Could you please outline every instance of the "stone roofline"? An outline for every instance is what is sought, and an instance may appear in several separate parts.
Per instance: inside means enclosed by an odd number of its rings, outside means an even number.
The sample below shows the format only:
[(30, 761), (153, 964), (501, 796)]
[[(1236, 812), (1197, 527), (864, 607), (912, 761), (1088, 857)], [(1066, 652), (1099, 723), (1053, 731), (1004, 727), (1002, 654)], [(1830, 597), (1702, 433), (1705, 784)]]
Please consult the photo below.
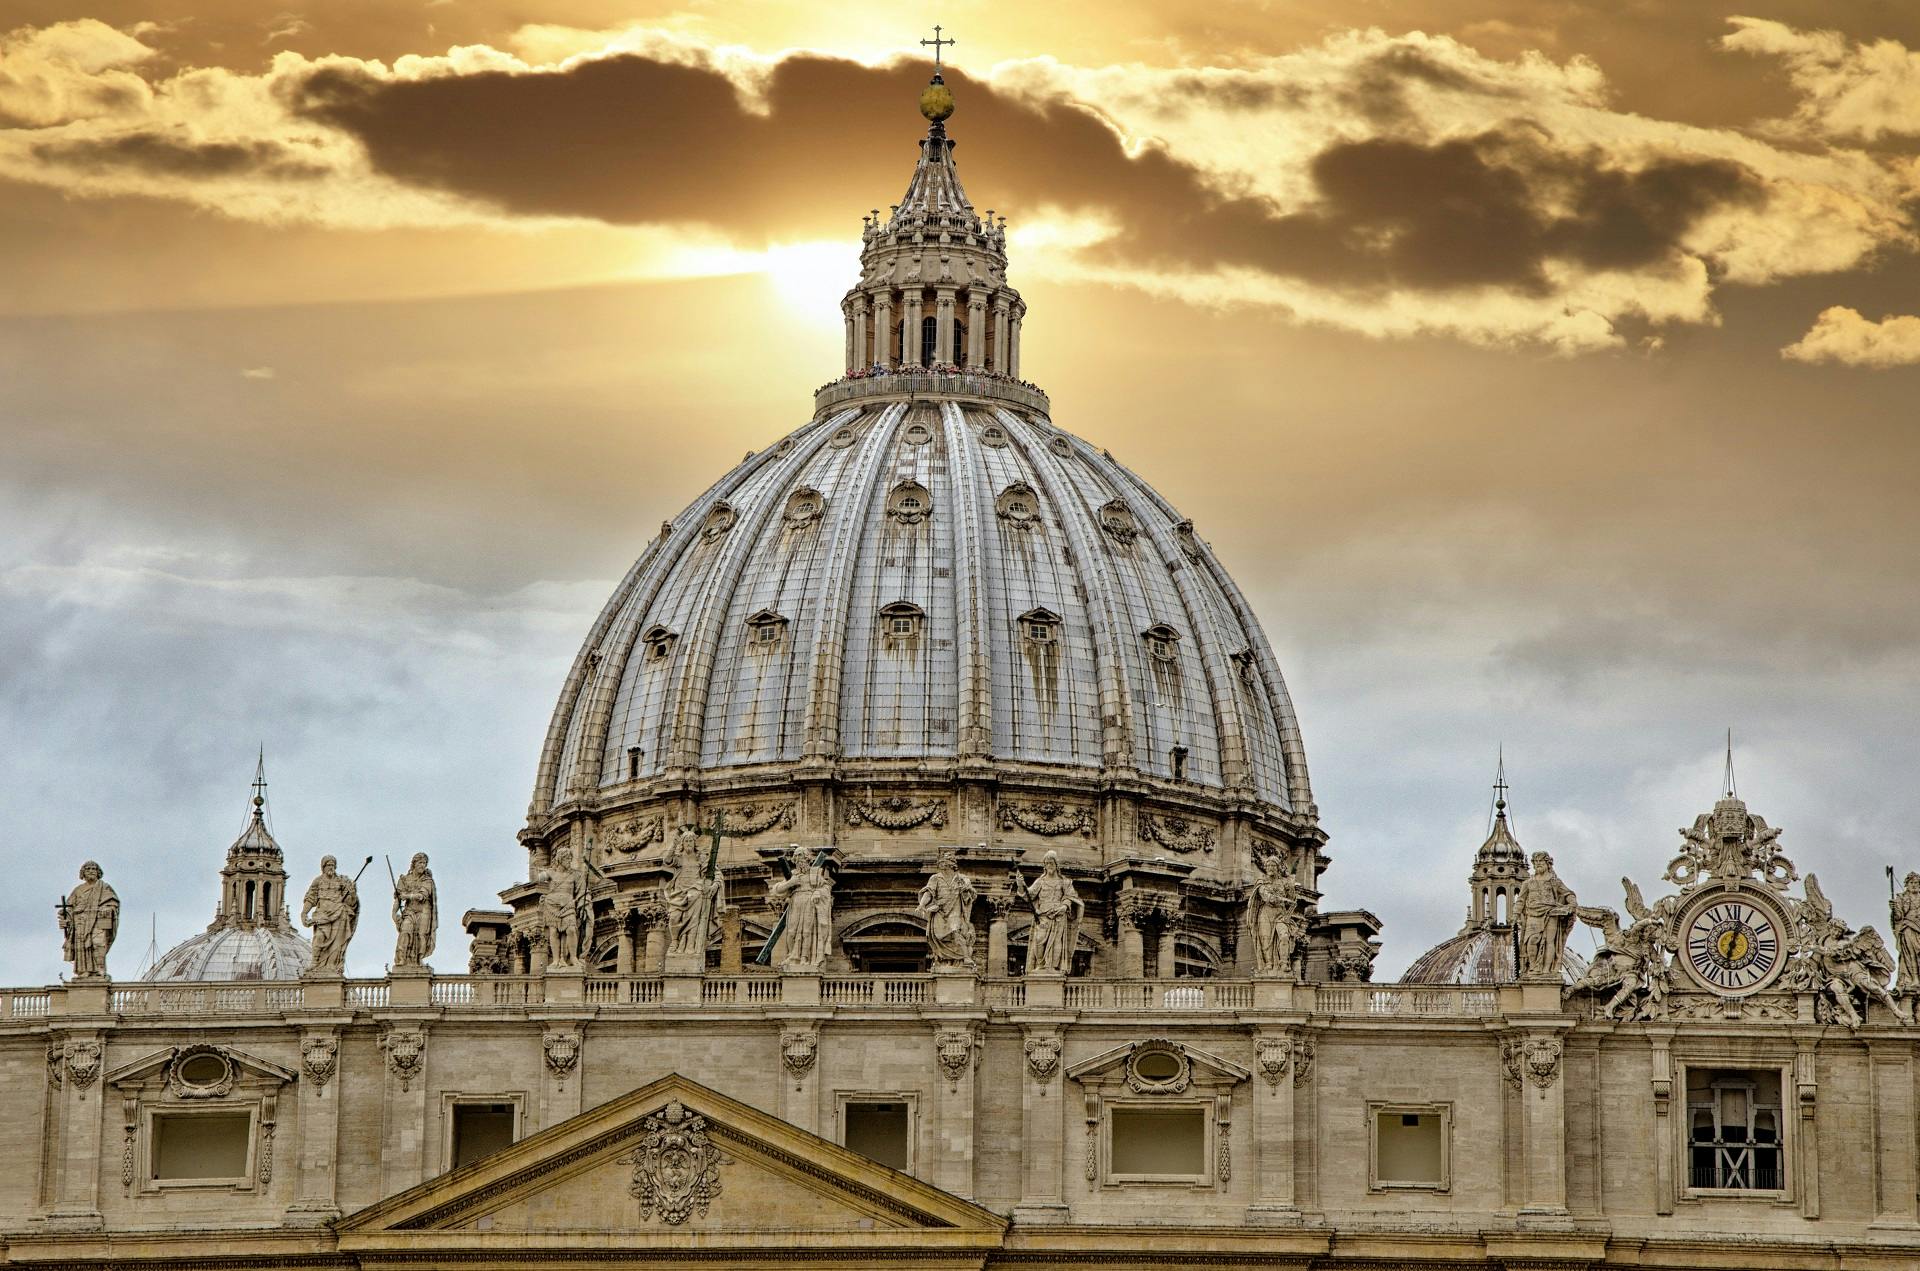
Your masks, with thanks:
[(1001, 376), (972, 371), (944, 372), (921, 369), (839, 379), (821, 387), (814, 396), (815, 417), (850, 402), (912, 401), (921, 397), (986, 404), (1005, 403), (1050, 416), (1050, 397), (1037, 387)]

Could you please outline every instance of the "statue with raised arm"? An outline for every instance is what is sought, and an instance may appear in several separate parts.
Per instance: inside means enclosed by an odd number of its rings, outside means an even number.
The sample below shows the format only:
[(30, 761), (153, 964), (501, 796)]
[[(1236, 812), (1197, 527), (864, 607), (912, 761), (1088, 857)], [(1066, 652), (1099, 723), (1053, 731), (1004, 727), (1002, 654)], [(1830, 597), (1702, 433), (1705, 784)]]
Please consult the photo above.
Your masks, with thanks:
[(1920, 873), (1908, 872), (1902, 890), (1890, 899), (1891, 928), (1898, 954), (1898, 975), (1895, 987), (1897, 992), (1910, 995), (1920, 992)]
[(972, 969), (974, 965), (975, 930), (972, 915), (978, 894), (974, 882), (959, 870), (956, 852), (945, 848), (939, 854), (934, 872), (926, 880), (919, 892), (916, 912), (925, 919), (929, 952), (934, 970)]
[(106, 978), (106, 957), (117, 934), (119, 916), (119, 900), (112, 887), (105, 883), (102, 869), (95, 861), (86, 861), (79, 870), (80, 882), (57, 908), (63, 935), (63, 959), (73, 964), (75, 978)]
[(832, 952), (832, 879), (824, 862), (815, 857), (810, 859), (805, 849), (796, 845), (790, 848), (790, 874), (767, 889), (769, 900), (784, 908), (785, 917), (780, 968), (784, 971), (812, 972), (818, 970)]
[(1285, 862), (1279, 853), (1266, 853), (1260, 859), (1261, 879), (1247, 888), (1246, 901), (1254, 945), (1256, 974), (1285, 976), (1292, 973), (1298, 941), (1304, 936), (1305, 924), (1300, 911), (1300, 890), (1285, 873)]
[(1017, 867), (1012, 871), (1012, 891), (1017, 898), (1031, 905), (1034, 916), (1028, 935), (1027, 974), (1070, 974), (1080, 919), (1084, 913), (1084, 903), (1079, 899), (1071, 881), (1062, 873), (1056, 852), (1050, 850), (1044, 854), (1041, 876), (1029, 886)]
[(1534, 852), (1531, 858), (1533, 874), (1517, 889), (1514, 904), (1518, 927), (1519, 958), (1521, 978), (1558, 980), (1562, 975), (1561, 962), (1576, 910), (1576, 896), (1555, 874), (1551, 857), (1546, 852)]
[(319, 875), (314, 878), (304, 896), (301, 921), (312, 930), (313, 960), (309, 974), (323, 976), (343, 975), (347, 947), (357, 927), (360, 905), (355, 883), (338, 872), (336, 858), (328, 855), (321, 858)]
[(424, 852), (415, 852), (408, 868), (394, 883), (393, 917), (398, 934), (393, 964), (395, 968), (419, 968), (434, 950), (437, 930), (437, 889)]
[(540, 893), (538, 908), (548, 953), (547, 970), (573, 970), (579, 968), (581, 924), (579, 920), (582, 886), (580, 875), (571, 867), (570, 857), (563, 851), (555, 856), (550, 867), (539, 872)]

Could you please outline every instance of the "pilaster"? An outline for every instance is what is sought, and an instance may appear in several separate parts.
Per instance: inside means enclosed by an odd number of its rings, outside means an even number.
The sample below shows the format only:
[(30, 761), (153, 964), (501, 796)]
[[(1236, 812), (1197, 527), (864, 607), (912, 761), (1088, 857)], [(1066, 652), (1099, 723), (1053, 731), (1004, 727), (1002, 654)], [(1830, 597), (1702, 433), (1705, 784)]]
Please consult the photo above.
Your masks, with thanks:
[[(50, 1230), (97, 1230), (102, 1224), (99, 1202), (105, 1100), (102, 1078), (106, 1065), (106, 1036), (97, 1019), (54, 1036), (58, 1057), (49, 1064), (58, 1075), (58, 1085), (53, 1093), (58, 1125), (58, 1151), (54, 1158), (58, 1176), (47, 1224)], [(92, 995), (75, 991), (92, 985), (77, 984), (67, 989), (66, 1008), (94, 1006)], [(105, 981), (98, 996), (104, 1007)]]
[(1022, 1029), (1022, 1155), (1023, 1171), (1021, 1197), (1014, 1212), (1016, 1222), (1028, 1224), (1055, 1224), (1067, 1222), (1071, 1213), (1065, 1201), (1065, 1159), (1067, 1099), (1064, 1090), (1064, 1042), (1062, 1018), (1017, 1019)]
[[(301, 1062), (297, 1093), (296, 1196), (284, 1219), (290, 1225), (321, 1225), (341, 1215), (337, 1192), (340, 1099), (339, 1068), (341, 1030), (353, 1021), (350, 1011), (332, 1015), (310, 1015), (299, 1018)], [(309, 1000), (318, 981), (308, 981)]]
[(976, 1020), (947, 1018), (933, 1021), (932, 1046), (936, 1072), (933, 1127), (936, 1138), (931, 1171), (924, 1170), (932, 1184), (969, 1200), (974, 1194), (974, 1167), (976, 1092), (980, 1038)]
[(408, 1013), (393, 1014), (383, 1013), (379, 1017), (384, 1068), (381, 1173), (383, 1195), (390, 1195), (421, 1182), (425, 1176), (426, 1136), (429, 1128), (427, 1067), (430, 1061), (429, 1035), (431, 1015)]
[(1255, 1145), (1256, 1195), (1246, 1214), (1249, 1224), (1266, 1225), (1300, 1222), (1295, 1173), (1297, 1144), (1296, 1105), (1300, 1080), (1311, 1072), (1311, 1059), (1303, 1067), (1295, 1061), (1303, 1035), (1298, 1028), (1275, 1024), (1254, 1024), (1255, 1080), (1251, 1086), (1252, 1140)]
[(1913, 1042), (1903, 1039), (1879, 1039), (1868, 1043), (1873, 1125), (1874, 1195), (1874, 1228), (1912, 1229), (1920, 1225), (1916, 1220), (1915, 1113), (1915, 1080)]

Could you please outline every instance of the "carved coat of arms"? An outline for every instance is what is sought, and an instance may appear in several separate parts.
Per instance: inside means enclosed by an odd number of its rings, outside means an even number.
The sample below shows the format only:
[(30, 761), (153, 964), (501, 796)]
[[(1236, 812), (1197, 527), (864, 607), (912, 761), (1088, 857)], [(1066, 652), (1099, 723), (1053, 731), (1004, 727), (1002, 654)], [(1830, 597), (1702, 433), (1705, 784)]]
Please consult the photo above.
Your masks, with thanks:
[(704, 1218), (713, 1199), (720, 1194), (719, 1168), (732, 1162), (709, 1137), (706, 1120), (675, 1100), (642, 1121), (643, 1139), (637, 1149), (619, 1160), (634, 1167), (629, 1192), (639, 1200), (642, 1218), (655, 1216), (669, 1225), (683, 1225), (696, 1211)]
[(1027, 1038), (1024, 1043), (1024, 1051), (1030, 1072), (1036, 1080), (1043, 1083), (1049, 1080), (1058, 1067), (1061, 1051), (1061, 1038), (1056, 1035), (1039, 1035)]
[(302, 1062), (305, 1073), (317, 1089), (323, 1089), (335, 1074), (337, 1059), (337, 1041), (331, 1035), (309, 1035), (302, 1040)]

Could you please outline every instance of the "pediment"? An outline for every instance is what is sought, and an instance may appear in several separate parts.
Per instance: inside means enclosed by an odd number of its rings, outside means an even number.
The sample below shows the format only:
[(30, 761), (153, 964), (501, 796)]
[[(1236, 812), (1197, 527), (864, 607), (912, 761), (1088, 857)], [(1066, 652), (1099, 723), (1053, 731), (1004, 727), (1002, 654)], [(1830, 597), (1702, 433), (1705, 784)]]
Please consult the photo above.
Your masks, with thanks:
[(215, 1045), (162, 1047), (118, 1066), (104, 1075), (108, 1087), (127, 1087), (163, 1081), (187, 1096), (222, 1094), (237, 1082), (284, 1086), (296, 1076), (292, 1070), (234, 1047)]
[(997, 1246), (1007, 1224), (999, 1215), (677, 1075), (671, 1075), (359, 1212), (337, 1223), (342, 1249), (375, 1250), (395, 1244), (418, 1251), (567, 1242), (587, 1233), (616, 1245), (750, 1244), (805, 1242), (805, 1233), (882, 1244), (927, 1238), (950, 1247)]
[(1228, 1088), (1251, 1077), (1249, 1070), (1212, 1052), (1167, 1038), (1148, 1038), (1114, 1047), (1070, 1066), (1066, 1075), (1085, 1086), (1125, 1085), (1141, 1093), (1179, 1093), (1193, 1085), (1205, 1088)]

